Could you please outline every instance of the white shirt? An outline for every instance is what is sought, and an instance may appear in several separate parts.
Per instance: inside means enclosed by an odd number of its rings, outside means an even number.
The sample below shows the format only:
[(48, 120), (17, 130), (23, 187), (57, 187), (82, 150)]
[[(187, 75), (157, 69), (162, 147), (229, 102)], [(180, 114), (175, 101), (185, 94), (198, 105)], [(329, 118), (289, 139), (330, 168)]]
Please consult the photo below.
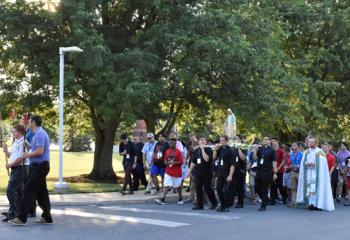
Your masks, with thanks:
[[(12, 146), (11, 152), (9, 160), (9, 163), (13, 163), (19, 158), (23, 156), (24, 151), (24, 147), (23, 145), (24, 141), (24, 137), (22, 137), (14, 142)], [(28, 158), (24, 160), (24, 165), (29, 165), (30, 163)]]

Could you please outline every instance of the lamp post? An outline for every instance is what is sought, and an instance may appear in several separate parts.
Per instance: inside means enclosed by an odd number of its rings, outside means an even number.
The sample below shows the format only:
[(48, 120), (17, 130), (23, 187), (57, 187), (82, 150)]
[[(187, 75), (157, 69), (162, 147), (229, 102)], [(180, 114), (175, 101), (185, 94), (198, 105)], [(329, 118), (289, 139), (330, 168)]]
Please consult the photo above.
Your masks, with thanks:
[(75, 46), (71, 47), (60, 47), (59, 50), (60, 59), (59, 70), (60, 71), (59, 76), (60, 76), (59, 81), (59, 182), (55, 183), (54, 186), (54, 192), (59, 193), (64, 193), (68, 191), (68, 185), (67, 183), (63, 181), (63, 133), (64, 126), (63, 124), (64, 120), (63, 115), (64, 117), (64, 53), (67, 52), (83, 52), (83, 50)]

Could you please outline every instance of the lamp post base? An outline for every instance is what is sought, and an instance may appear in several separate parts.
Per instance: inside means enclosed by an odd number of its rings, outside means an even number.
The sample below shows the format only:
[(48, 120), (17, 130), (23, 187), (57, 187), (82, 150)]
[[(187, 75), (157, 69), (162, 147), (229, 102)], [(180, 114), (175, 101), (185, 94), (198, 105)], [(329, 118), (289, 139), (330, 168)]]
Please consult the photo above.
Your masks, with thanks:
[(58, 182), (54, 184), (54, 193), (68, 193), (68, 183), (64, 182), (60, 183), (61, 182)]

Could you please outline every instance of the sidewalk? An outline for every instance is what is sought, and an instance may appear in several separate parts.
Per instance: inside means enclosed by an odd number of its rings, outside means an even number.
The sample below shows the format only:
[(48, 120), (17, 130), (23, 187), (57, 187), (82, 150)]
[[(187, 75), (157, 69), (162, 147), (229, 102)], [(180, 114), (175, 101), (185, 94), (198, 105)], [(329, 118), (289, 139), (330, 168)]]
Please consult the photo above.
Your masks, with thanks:
[[(144, 191), (139, 191), (134, 193), (134, 195), (128, 195), (122, 196), (119, 192), (101, 193), (94, 193), (72, 194), (54, 194), (50, 195), (51, 205), (54, 206), (73, 206), (96, 205), (101, 205), (124, 204), (137, 204), (150, 203), (154, 202), (154, 199), (159, 198), (161, 194), (151, 195), (144, 195)], [(167, 201), (170, 202), (177, 201), (177, 195), (169, 192), (167, 196)], [(6, 196), (0, 196), (0, 206), (8, 206), (8, 201)], [(183, 193), (184, 199), (187, 199), (189, 193)]]

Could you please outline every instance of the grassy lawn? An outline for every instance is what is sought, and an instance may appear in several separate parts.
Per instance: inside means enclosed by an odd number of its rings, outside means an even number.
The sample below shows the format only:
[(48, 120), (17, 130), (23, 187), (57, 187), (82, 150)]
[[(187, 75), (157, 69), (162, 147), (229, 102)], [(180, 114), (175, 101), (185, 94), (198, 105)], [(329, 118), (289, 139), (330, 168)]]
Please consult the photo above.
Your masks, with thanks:
[[(68, 152), (64, 152), (64, 164), (63, 162), (64, 169), (63, 174), (64, 178), (69, 177), (78, 176), (84, 174), (89, 174), (92, 169), (93, 163), (93, 153), (87, 152), (80, 153)], [(75, 182), (69, 183), (69, 193), (85, 193), (106, 192), (115, 191), (120, 188), (119, 184), (103, 183), (77, 182), (73, 181)], [(48, 178), (48, 187), (50, 192), (52, 192), (54, 183), (58, 181), (58, 151), (51, 151), (51, 169)], [(0, 194), (4, 194), (6, 190), (7, 184), (9, 178), (6, 171), (5, 166), (5, 157), (0, 148)], [(113, 166), (115, 171), (117, 172), (118, 176), (122, 176), (122, 169), (121, 158), (115, 154), (113, 158)]]

